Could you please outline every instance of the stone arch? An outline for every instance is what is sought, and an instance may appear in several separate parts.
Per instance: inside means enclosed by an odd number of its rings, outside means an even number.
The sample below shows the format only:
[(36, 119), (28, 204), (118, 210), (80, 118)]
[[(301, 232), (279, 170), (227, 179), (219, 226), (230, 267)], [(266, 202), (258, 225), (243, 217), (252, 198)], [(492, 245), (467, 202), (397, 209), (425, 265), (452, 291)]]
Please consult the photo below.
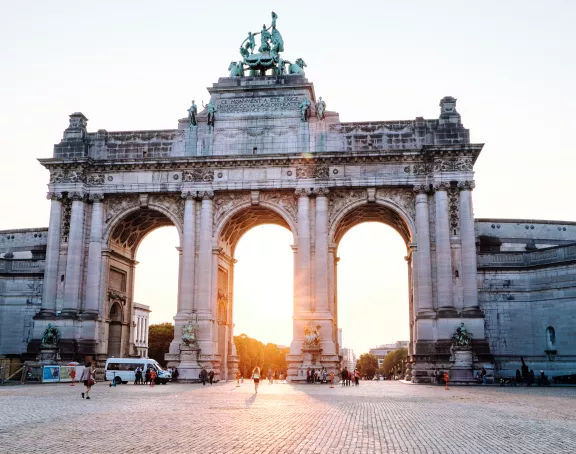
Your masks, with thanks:
[[(411, 197), (402, 197), (403, 193), (399, 191), (394, 192), (395, 198), (401, 201), (403, 206), (386, 196), (376, 197), (373, 201), (369, 201), (363, 192), (357, 191), (351, 194), (352, 201), (346, 203), (335, 212), (331, 214), (331, 222), (329, 226), (328, 236), (329, 244), (334, 247), (335, 256), (342, 238), (350, 229), (364, 222), (379, 222), (388, 225), (398, 232), (406, 246), (408, 254), (404, 257), (408, 260), (408, 282), (410, 289), (408, 293), (408, 314), (410, 330), (409, 349), (409, 355), (412, 352), (415, 338), (413, 321), (414, 317), (414, 276), (412, 256), (409, 251), (410, 245), (416, 241), (416, 230), (414, 220), (414, 215), (411, 211)], [(333, 292), (334, 306), (334, 317), (338, 319), (338, 306), (337, 287), (334, 282)], [(333, 269), (333, 282), (337, 281), (336, 269)]]
[[(172, 212), (163, 206), (150, 203), (146, 207), (134, 206), (129, 207), (118, 213), (108, 221), (105, 227), (103, 236), (104, 244), (108, 244), (115, 239), (119, 240), (120, 244), (133, 245), (134, 253), (141, 242), (147, 234), (156, 229), (165, 226), (175, 226), (178, 233), (181, 244), (182, 242), (182, 225), (180, 219)], [(131, 227), (135, 228), (135, 232), (127, 231)]]
[(292, 234), (295, 242), (295, 238), (297, 230), (297, 226), (295, 221), (287, 210), (275, 204), (268, 202), (261, 202), (257, 205), (253, 205), (249, 202), (243, 202), (230, 210), (230, 212), (221, 219), (216, 227), (214, 236), (217, 240), (219, 245), (227, 247), (233, 257), (235, 248), (242, 236), (252, 228), (264, 224), (272, 224), (281, 226), (287, 228)]
[(353, 201), (341, 208), (338, 212), (334, 214), (329, 230), (329, 243), (338, 245), (345, 233), (355, 226), (364, 222), (382, 222), (394, 228), (401, 236), (407, 245), (414, 241), (416, 229), (412, 218), (405, 209), (392, 201), (386, 199), (378, 198), (373, 202), (368, 202), (366, 199)]

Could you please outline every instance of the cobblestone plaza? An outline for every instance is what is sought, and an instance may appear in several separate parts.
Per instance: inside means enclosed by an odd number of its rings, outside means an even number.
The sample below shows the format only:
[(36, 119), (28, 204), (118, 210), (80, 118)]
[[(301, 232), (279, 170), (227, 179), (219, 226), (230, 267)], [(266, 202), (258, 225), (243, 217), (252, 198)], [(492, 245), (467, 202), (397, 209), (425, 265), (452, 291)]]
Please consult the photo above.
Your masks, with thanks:
[(253, 394), (253, 384), (247, 382), (238, 387), (231, 382), (210, 386), (175, 384), (157, 387), (125, 385), (111, 388), (105, 383), (98, 383), (92, 391), (90, 402), (80, 398), (81, 386), (55, 385), (0, 387), (0, 453), (90, 452), (95, 453), (163, 452), (178, 453), (488, 453), (575, 453), (576, 446), (576, 388), (455, 387), (445, 391), (441, 386), (405, 385), (395, 382), (362, 382), (359, 388), (319, 385), (261, 384), (258, 395)]

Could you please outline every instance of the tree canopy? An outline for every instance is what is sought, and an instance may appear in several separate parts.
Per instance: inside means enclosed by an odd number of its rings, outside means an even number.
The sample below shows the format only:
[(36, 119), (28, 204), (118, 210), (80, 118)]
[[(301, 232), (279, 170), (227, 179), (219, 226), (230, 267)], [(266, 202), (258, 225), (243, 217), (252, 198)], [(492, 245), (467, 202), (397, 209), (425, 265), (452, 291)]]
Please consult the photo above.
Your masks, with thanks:
[(384, 361), (380, 369), (380, 373), (389, 376), (393, 376), (400, 370), (402, 361), (407, 357), (408, 353), (407, 348), (401, 348), (388, 353), (384, 358)]
[(149, 325), (148, 352), (148, 357), (156, 360), (161, 365), (165, 368), (166, 364), (164, 355), (168, 353), (170, 344), (174, 337), (174, 325), (171, 323), (162, 323), (162, 324)]
[(371, 380), (374, 376), (378, 368), (378, 363), (377, 358), (373, 355), (369, 353), (366, 353), (361, 355), (357, 361), (356, 367), (359, 371), (361, 376)]
[(271, 343), (265, 344), (244, 334), (238, 336), (234, 336), (234, 341), (240, 361), (239, 368), (244, 377), (249, 377), (254, 367), (260, 366), (263, 376), (267, 374), (268, 369), (271, 369), (279, 374), (283, 371), (286, 376), (287, 369), (286, 354), (289, 353), (289, 348), (285, 347), (281, 348), (276, 345)]

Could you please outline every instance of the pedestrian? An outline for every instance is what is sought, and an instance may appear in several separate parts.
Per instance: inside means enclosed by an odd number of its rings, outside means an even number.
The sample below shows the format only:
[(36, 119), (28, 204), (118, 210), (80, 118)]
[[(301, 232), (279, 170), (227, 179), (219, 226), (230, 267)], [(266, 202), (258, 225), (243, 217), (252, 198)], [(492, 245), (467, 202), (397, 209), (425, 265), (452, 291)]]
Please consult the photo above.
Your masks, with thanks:
[(487, 384), (487, 371), (483, 368), (482, 367), (481, 374), (482, 380), (482, 384), (485, 385)]
[(145, 384), (149, 384), (150, 382), (151, 372), (150, 367), (147, 367), (145, 374)]
[(91, 362), (87, 362), (80, 378), (80, 381), (83, 381), (85, 387), (85, 391), (81, 393), (82, 398), (90, 399), (89, 394), (91, 387), (96, 383), (93, 377), (94, 373)]
[(154, 387), (156, 379), (157, 374), (156, 369), (152, 368), (150, 371), (150, 386), (153, 387)]
[(258, 393), (258, 389), (260, 378), (260, 368), (257, 366), (253, 369), (252, 374), (252, 378), (254, 382), (255, 390), (256, 395)]
[(134, 384), (140, 384), (142, 380), (142, 370), (140, 366), (137, 366), (136, 370), (135, 371), (135, 379)]
[(214, 376), (215, 375), (213, 370), (211, 369), (208, 375), (210, 385), (212, 385), (213, 384)]
[(345, 367), (343, 371), (341, 373), (341, 380), (342, 386), (345, 386), (348, 378), (348, 374), (347, 367)]
[(199, 374), (200, 381), (202, 382), (203, 386), (205, 386), (207, 378), (207, 372), (203, 366)]
[(173, 372), (172, 379), (173, 381), (178, 379), (179, 372), (177, 368), (175, 367)]
[(308, 367), (306, 374), (307, 379), (307, 383), (311, 383), (311, 376), (312, 376), (310, 367)]
[(240, 382), (241, 374), (240, 370), (237, 370), (236, 375), (237, 385), (235, 386), (240, 387)]
[(269, 384), (273, 384), (273, 373), (272, 369), (269, 369), (268, 372), (268, 376)]
[(281, 371), (279, 377), (280, 382), (282, 383), (284, 380), (284, 373), (285, 372)]
[[(75, 386), (76, 370), (75, 366), (74, 365), (71, 371), (70, 370), (70, 375), (72, 382), (70, 386)], [(0, 381), (2, 378), (3, 377), (0, 377)], [(1, 380), (0, 382), (1, 384)]]
[(360, 374), (357, 368), (356, 370), (355, 368), (354, 375), (355, 386), (359, 386), (359, 382)]

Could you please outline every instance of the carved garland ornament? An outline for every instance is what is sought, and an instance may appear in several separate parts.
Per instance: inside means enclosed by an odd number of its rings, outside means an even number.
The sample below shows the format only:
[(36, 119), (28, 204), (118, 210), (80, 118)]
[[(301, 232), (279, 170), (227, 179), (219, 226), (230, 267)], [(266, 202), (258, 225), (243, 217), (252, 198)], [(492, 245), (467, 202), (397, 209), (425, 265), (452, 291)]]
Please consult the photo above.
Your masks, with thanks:
[(296, 168), (296, 178), (299, 179), (317, 178), (318, 179), (329, 179), (329, 167), (325, 166), (315, 166), (311, 165), (311, 166), (300, 167)]
[(356, 189), (354, 190), (334, 190), (330, 192), (329, 199), (329, 224), (331, 225), (342, 209), (347, 206), (359, 200), (366, 200), (366, 190), (362, 189)]
[(50, 184), (67, 183), (81, 183), (85, 182), (86, 178), (84, 171), (80, 170), (64, 170), (56, 169), (51, 172), (50, 177)]
[(182, 182), (210, 182), (214, 181), (214, 171), (209, 169), (193, 169), (191, 170), (183, 171), (182, 176)]
[(104, 184), (105, 180), (105, 178), (104, 174), (90, 174), (85, 182), (89, 185), (99, 185)]
[(451, 230), (454, 235), (458, 234), (459, 228), (459, 189), (456, 187), (451, 187), (448, 191), (449, 210), (449, 214), (450, 226)]

